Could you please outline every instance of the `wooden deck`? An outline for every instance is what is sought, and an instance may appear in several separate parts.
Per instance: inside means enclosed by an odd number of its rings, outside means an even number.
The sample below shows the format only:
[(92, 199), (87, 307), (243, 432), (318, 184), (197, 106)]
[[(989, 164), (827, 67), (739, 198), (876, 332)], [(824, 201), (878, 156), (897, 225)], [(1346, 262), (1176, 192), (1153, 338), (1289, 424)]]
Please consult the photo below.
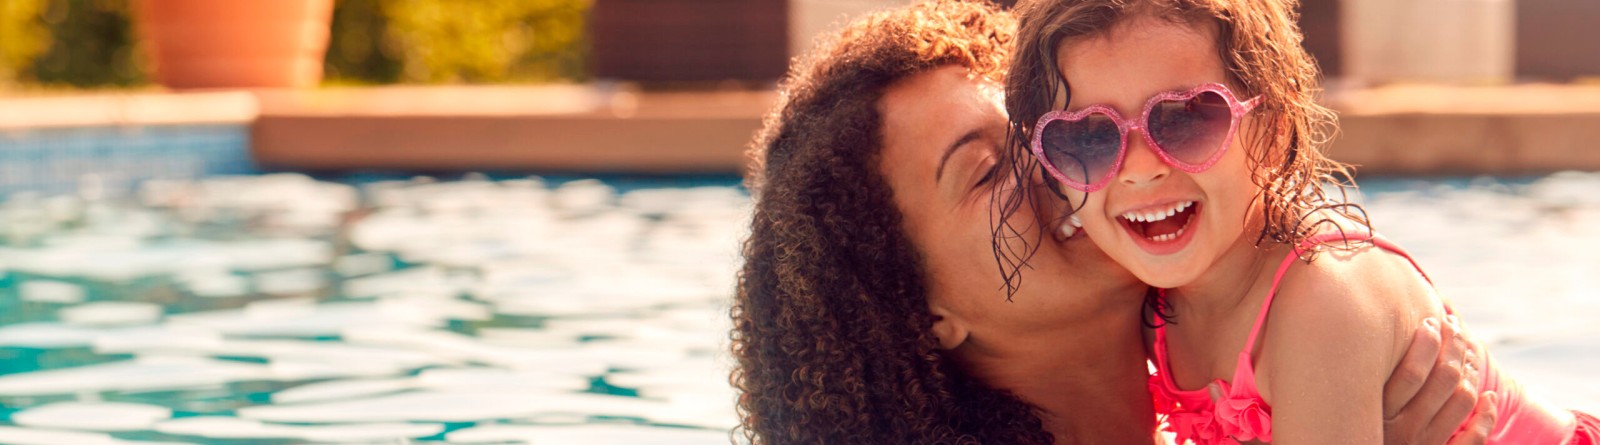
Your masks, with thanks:
[[(399, 87), (165, 94), (155, 93), (0, 99), (0, 132), (14, 133), (31, 127), (152, 125), (219, 121), (251, 122), (251, 149), (258, 164), (271, 170), (357, 170), (638, 172), (654, 174), (743, 172), (744, 151), (777, 95), (770, 91), (641, 92), (622, 86), (506, 87)], [(1485, 87), (1402, 86), (1331, 92), (1326, 101), (1340, 113), (1342, 130), (1330, 153), (1337, 159), (1358, 165), (1360, 174), (1454, 175), (1459, 174), (1530, 174), (1564, 170), (1600, 170), (1600, 84)]]
[(254, 130), (253, 145), (256, 159), (268, 168), (331, 170), (372, 168), (414, 170), (495, 170), (681, 173), (738, 172), (743, 166), (742, 151), (760, 125), (760, 117), (775, 97), (774, 93), (742, 91), (680, 93), (642, 93), (625, 90), (577, 87), (455, 87), (449, 88), (394, 88), (293, 92), (260, 92), (263, 110)]

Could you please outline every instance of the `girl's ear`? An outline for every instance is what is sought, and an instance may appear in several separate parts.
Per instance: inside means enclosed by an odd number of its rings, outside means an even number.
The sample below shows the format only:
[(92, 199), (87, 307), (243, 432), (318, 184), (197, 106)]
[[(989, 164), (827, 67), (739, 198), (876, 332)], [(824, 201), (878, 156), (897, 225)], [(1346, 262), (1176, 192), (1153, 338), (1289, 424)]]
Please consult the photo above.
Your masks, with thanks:
[(965, 322), (943, 307), (931, 305), (930, 309), (935, 319), (932, 328), (933, 334), (938, 338), (941, 349), (950, 350), (954, 349), (965, 342), (969, 333)]

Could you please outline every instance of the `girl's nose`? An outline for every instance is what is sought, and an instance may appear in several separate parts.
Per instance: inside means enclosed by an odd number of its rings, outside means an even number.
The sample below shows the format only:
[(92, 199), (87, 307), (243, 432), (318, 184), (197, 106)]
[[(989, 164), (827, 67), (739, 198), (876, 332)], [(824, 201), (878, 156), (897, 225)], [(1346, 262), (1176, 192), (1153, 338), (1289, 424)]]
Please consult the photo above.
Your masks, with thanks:
[(1155, 147), (1149, 145), (1145, 137), (1134, 132), (1144, 132), (1143, 128), (1128, 132), (1129, 139), (1126, 156), (1117, 178), (1122, 183), (1132, 186), (1142, 186), (1155, 183), (1169, 175), (1171, 167), (1160, 158), (1155, 151)]

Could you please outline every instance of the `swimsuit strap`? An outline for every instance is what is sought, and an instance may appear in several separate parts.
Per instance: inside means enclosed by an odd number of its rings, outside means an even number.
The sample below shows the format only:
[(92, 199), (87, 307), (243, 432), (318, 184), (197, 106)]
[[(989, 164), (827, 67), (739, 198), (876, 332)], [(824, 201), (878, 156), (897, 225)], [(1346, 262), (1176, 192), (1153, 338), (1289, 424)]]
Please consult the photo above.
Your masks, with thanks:
[(1275, 274), (1271, 285), (1248, 337), (1247, 342), (1243, 351), (1247, 356), (1253, 352), (1259, 334), (1264, 324), (1267, 315), (1278, 288), (1287, 271), (1299, 257), (1302, 250), (1298, 247), (1289, 253), (1281, 263)]
[[(1390, 251), (1407, 259), (1420, 274), (1432, 285), (1431, 280), (1408, 252), (1383, 237), (1370, 233), (1361, 232), (1353, 234), (1341, 232), (1328, 232), (1311, 236), (1303, 241), (1285, 257), (1276, 272), (1271, 285), (1247, 340), (1244, 352), (1251, 354), (1281, 282), (1287, 271), (1306, 252), (1318, 245), (1335, 241), (1345, 242), (1352, 241), (1370, 242), (1377, 247)], [(1445, 306), (1446, 313), (1451, 313), (1449, 305)]]
[[(1409, 261), (1413, 267), (1430, 285), (1434, 284), (1431, 278), (1407, 251), (1390, 241), (1386, 238), (1378, 235), (1372, 235), (1371, 240), (1375, 246), (1379, 247), (1401, 256)], [(1437, 295), (1443, 304), (1443, 309), (1446, 315), (1453, 315), (1453, 307), (1443, 295)]]
[[(1384, 237), (1375, 235), (1369, 240), (1379, 247), (1401, 256), (1408, 260), (1419, 274), (1431, 285), (1433, 284), (1431, 279), (1411, 255), (1405, 250), (1390, 241)], [(1448, 304), (1446, 307), (1447, 313), (1449, 309)]]

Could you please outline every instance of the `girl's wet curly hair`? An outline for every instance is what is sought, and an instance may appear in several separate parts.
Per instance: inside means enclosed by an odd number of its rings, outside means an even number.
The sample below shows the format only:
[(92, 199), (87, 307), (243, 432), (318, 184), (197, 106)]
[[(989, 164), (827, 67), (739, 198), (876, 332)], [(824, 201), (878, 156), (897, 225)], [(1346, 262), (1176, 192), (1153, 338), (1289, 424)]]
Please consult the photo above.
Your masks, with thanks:
[(730, 380), (739, 393), (740, 434), (752, 444), (865, 444), (1048, 443), (1051, 439), (1033, 408), (1013, 396), (977, 383), (938, 349), (926, 296), (926, 279), (918, 251), (906, 235), (889, 186), (881, 173), (882, 121), (877, 105), (887, 88), (909, 77), (945, 66), (960, 66), (999, 82), (1016, 26), (1012, 17), (982, 3), (938, 0), (875, 14), (852, 24), (797, 64), (781, 87), (780, 103), (768, 117), (750, 152), (754, 167), (749, 182), (756, 205), (732, 311), (731, 347), (738, 364)]
[[(1015, 58), (1010, 62), (1006, 86), (1006, 107), (1011, 123), (1009, 148), (1015, 176), (1037, 175), (1038, 164), (1026, 147), (1037, 120), (1057, 103), (1070, 102), (1071, 85), (1059, 72), (1056, 47), (1064, 42), (1104, 35), (1116, 26), (1136, 17), (1149, 17), (1214, 31), (1217, 51), (1227, 73), (1229, 86), (1242, 98), (1262, 97), (1255, 111), (1257, 126), (1243, 133), (1253, 182), (1261, 189), (1253, 208), (1265, 217), (1256, 243), (1295, 245), (1337, 218), (1363, 226), (1369, 225), (1363, 211), (1344, 196), (1351, 177), (1348, 167), (1325, 156), (1324, 150), (1335, 131), (1335, 113), (1317, 102), (1320, 72), (1311, 56), (1303, 48), (1297, 23), (1297, 0), (1031, 0), (1017, 4), (1017, 14), (1021, 17)], [(1027, 202), (1026, 188), (1000, 198), (1007, 203)], [(1147, 305), (1165, 318), (1166, 312), (1152, 298)]]

